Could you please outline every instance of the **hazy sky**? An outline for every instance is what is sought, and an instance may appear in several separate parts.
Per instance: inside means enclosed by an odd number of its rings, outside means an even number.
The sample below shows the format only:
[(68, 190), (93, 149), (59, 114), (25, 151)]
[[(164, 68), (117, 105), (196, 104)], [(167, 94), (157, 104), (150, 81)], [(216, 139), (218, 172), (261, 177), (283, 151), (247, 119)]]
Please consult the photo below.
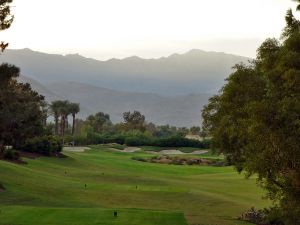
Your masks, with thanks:
[(295, 4), (290, 0), (175, 0), (14, 0), (13, 4), (14, 8), (15, 20), (10, 30), (0, 32), (1, 40), (10, 41), (10, 48), (30, 48), (34, 50), (52, 53), (67, 54), (78, 53), (85, 56), (100, 59), (107, 59), (112, 57), (121, 58), (128, 56), (135, 55), (147, 58), (165, 56), (176, 52), (181, 53), (194, 48), (215, 51), (221, 51), (254, 57), (256, 49), (263, 40), (268, 37), (279, 37), (285, 23), (284, 18), (286, 10), (291, 7), (295, 8)]

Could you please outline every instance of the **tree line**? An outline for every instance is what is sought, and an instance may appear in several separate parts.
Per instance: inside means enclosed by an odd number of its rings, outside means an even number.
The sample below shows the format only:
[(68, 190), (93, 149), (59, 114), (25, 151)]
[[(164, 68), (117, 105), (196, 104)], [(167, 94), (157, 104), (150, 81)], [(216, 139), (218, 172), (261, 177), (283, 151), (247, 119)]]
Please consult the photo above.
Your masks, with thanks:
[[(154, 145), (166, 146), (167, 142), (171, 144), (169, 147), (178, 145), (184, 147), (184, 146), (197, 147), (208, 147), (207, 140), (205, 146), (203, 141), (197, 140), (189, 140), (185, 138), (187, 134), (194, 134), (196, 137), (200, 135), (200, 127), (196, 127), (187, 128), (183, 127), (179, 128), (174, 126), (164, 125), (156, 125), (151, 122), (147, 122), (145, 116), (138, 111), (129, 111), (123, 113), (123, 121), (119, 123), (113, 124), (108, 113), (100, 112), (88, 116), (86, 119), (81, 119), (73, 117), (73, 124), (72, 128), (68, 127), (63, 133), (66, 144), (75, 145), (103, 144), (108, 143), (113, 143), (126, 144), (131, 146)], [(47, 131), (52, 131), (52, 135), (57, 134), (57, 127), (61, 127), (65, 123), (63, 119), (58, 119), (60, 114), (58, 110), (53, 112), (53, 106), (62, 101), (55, 101), (50, 104), (50, 108), (53, 115), (57, 115), (57, 119), (52, 122), (48, 123)], [(63, 110), (64, 114), (67, 111)]]

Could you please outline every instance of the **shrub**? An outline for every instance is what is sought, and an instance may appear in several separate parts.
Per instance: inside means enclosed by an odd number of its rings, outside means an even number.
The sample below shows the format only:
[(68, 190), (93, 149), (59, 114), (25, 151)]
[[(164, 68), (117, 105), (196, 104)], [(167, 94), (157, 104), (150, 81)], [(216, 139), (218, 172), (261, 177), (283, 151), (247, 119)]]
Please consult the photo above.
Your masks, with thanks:
[(59, 138), (52, 136), (43, 136), (39, 137), (36, 137), (31, 139), (27, 139), (24, 144), (17, 148), (20, 150), (29, 152), (38, 153), (45, 155), (51, 155), (56, 154), (62, 151), (62, 148), (61, 141)]
[(125, 140), (125, 144), (129, 146), (139, 146), (144, 145), (144, 142), (141, 138), (137, 137), (127, 137)]
[(4, 191), (5, 189), (4, 185), (0, 183), (0, 191)]
[(7, 149), (9, 150), (5, 150), (3, 156), (4, 159), (11, 160), (17, 160), (21, 157), (20, 156), (18, 152), (11, 149)]
[(208, 142), (202, 142), (198, 140), (188, 139), (181, 136), (172, 136), (174, 137), (155, 139), (151, 144), (151, 145), (163, 147), (193, 147), (200, 148), (205, 149), (203, 148), (208, 148), (209, 144)]
[(141, 157), (132, 157), (132, 161), (133, 160), (144, 162), (148, 162), (146, 161), (148, 160)]

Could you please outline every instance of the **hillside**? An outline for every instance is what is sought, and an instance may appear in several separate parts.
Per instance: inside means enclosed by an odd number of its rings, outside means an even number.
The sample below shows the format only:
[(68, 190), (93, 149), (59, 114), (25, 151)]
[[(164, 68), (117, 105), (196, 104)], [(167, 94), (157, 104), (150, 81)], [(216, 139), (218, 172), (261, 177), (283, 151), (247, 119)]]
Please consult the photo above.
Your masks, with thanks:
[(0, 57), (0, 62), (8, 62), (19, 66), (23, 75), (20, 80), (31, 84), (35, 90), (45, 96), (48, 102), (58, 99), (67, 99), (71, 101), (80, 103), (81, 109), (79, 116), (83, 118), (91, 114), (102, 111), (110, 114), (113, 122), (120, 122), (122, 118), (122, 112), (138, 110), (145, 114), (147, 120), (159, 124), (168, 124), (183, 127), (189, 127), (201, 124), (201, 110), (211, 96), (223, 85), (225, 77), (229, 75), (234, 64), (241, 62), (247, 62), (248, 58), (222, 53), (192, 50), (184, 54), (175, 54), (157, 59), (143, 59), (135, 56), (123, 59), (113, 59), (105, 61), (100, 61), (83, 57), (79, 55), (66, 55), (66, 56), (36, 52), (28, 49), (8, 50)]
[(29, 49), (23, 49), (21, 50), (7, 50), (1, 55), (0, 62), (7, 62), (12, 63), (22, 68), (22, 73), (43, 84), (55, 82), (68, 81), (73, 81), (116, 90), (136, 92), (155, 93), (163, 95), (175, 96), (196, 93), (215, 93), (223, 84), (226, 77), (230, 74), (232, 66), (240, 62), (246, 62), (250, 59), (244, 57), (222, 53), (214, 52), (207, 52), (200, 50), (192, 50), (184, 54), (174, 54), (169, 56), (156, 59), (143, 59), (135, 56), (123, 59), (112, 59), (105, 61), (100, 61), (88, 58), (76, 54), (66, 56), (36, 52)]
[(80, 103), (81, 110), (79, 117), (84, 118), (89, 115), (101, 111), (109, 113), (113, 122), (120, 122), (122, 119), (122, 112), (129, 111), (138, 110), (145, 114), (147, 120), (159, 124), (168, 124), (181, 127), (186, 126), (188, 127), (196, 125), (200, 125), (201, 120), (200, 115), (203, 105), (206, 104), (210, 94), (190, 95), (175, 97), (169, 97), (148, 93), (141, 93), (125, 92), (108, 89), (80, 83), (76, 82), (66, 82), (54, 83), (46, 87), (43, 85), (32, 79), (22, 76), (20, 81), (30, 83), (34, 90), (45, 96), (48, 102), (59, 99), (67, 99), (71, 101)]

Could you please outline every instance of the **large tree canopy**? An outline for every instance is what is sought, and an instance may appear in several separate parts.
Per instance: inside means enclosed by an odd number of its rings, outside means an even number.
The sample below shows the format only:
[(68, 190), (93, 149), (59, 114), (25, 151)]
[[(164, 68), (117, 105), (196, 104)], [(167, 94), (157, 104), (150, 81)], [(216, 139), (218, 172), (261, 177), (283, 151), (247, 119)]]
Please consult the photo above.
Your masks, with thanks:
[(248, 65), (236, 65), (236, 70), (227, 80), (227, 84), (222, 88), (219, 94), (210, 99), (209, 103), (204, 109), (202, 113), (204, 120), (203, 127), (213, 138), (214, 147), (227, 156), (235, 165), (239, 171), (246, 171), (247, 175), (258, 174), (259, 183), (268, 191), (268, 197), (273, 200), (280, 211), (282, 219), (289, 225), (300, 224), (300, 24), (295, 18), (291, 10), (289, 10), (286, 17), (287, 26), (284, 30), (282, 43), (275, 39), (268, 39), (259, 48), (256, 60)]
[(8, 64), (2, 64), (0, 67), (0, 147), (4, 145), (12, 145), (17, 146), (27, 139), (41, 134), (43, 130), (43, 124), (45, 116), (44, 113), (43, 106), (45, 106), (44, 97), (32, 90), (29, 84), (18, 83), (16, 79), (19, 75), (19, 68)]

